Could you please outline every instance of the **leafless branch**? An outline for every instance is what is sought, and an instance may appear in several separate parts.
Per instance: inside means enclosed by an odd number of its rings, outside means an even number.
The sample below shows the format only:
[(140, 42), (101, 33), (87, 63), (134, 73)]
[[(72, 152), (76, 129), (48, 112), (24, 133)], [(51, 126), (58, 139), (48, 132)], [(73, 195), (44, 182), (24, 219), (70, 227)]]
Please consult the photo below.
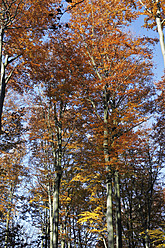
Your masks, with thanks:
[(15, 68), (13, 68), (13, 69), (10, 73), (6, 78), (5, 80), (5, 84), (7, 84), (11, 77), (13, 73)]
[(152, 14), (152, 11), (148, 9), (144, 3), (140, 0), (139, 1), (141, 4), (145, 9), (145, 10), (151, 14)]
[(19, 57), (23, 55), (21, 54), (18, 55), (14, 57), (9, 60), (8, 59), (8, 64), (12, 63), (14, 61)]

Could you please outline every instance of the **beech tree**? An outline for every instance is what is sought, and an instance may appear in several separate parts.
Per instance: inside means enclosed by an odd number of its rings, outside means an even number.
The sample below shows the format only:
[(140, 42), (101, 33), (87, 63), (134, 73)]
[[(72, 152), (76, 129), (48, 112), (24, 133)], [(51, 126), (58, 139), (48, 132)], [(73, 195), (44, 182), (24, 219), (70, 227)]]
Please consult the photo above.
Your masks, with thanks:
[[(0, 229), (5, 236), (0, 239), (3, 246), (9, 247), (13, 241), (13, 246), (38, 246), (42, 248), (91, 247), (117, 248), (126, 247), (159, 247), (163, 246), (164, 197), (163, 190), (159, 183), (159, 176), (164, 160), (164, 77), (156, 86), (157, 94), (153, 83), (152, 62), (152, 46), (154, 39), (143, 38), (132, 36), (128, 31), (130, 23), (138, 17), (139, 13), (134, 7), (140, 7), (141, 1), (111, 1), (99, 0), (67, 1), (66, 9), (62, 3), (50, 1), (12, 1), (2, 1), (1, 29), (3, 34), (1, 38), (1, 115), (1, 139), (0, 143), (1, 191), (0, 214), (2, 218)], [(18, 242), (17, 236), (21, 235), (23, 228), (18, 226), (15, 214), (17, 210), (24, 219), (27, 212), (31, 217), (31, 221), (39, 233), (34, 243)], [(12, 96), (16, 91), (24, 95), (26, 102), (23, 109), (14, 105), (19, 101)], [(159, 17), (157, 1), (152, 1), (151, 8), (148, 1), (145, 6)], [(22, 183), (29, 189), (28, 198), (16, 193)], [(149, 129), (145, 130), (145, 122), (156, 112), (155, 124)], [(70, 12), (70, 20), (66, 23), (62, 23), (61, 16), (66, 12)], [(26, 164), (22, 164), (26, 148), (29, 152), (28, 170)], [(9, 95), (8, 101), (3, 112), (3, 107), (6, 91)], [(29, 143), (25, 143), (23, 139), (24, 130), (23, 125), (28, 131), (25, 136)], [(19, 199), (23, 199), (25, 204), (17, 205)], [(28, 175), (28, 186), (25, 179), (24, 175)], [(28, 89), (28, 95), (24, 94), (24, 89)], [(26, 118), (23, 117), (26, 109)], [(18, 229), (18, 235), (14, 234)]]
[[(77, 117), (75, 104), (76, 104), (74, 96), (77, 85), (77, 79), (79, 76), (74, 68), (74, 63), (71, 65), (72, 61), (77, 62), (79, 58), (74, 50), (70, 45), (68, 38), (64, 39), (65, 32), (62, 38), (59, 34), (55, 34), (54, 41), (50, 44), (45, 44), (45, 53), (43, 53), (42, 67), (33, 68), (33, 78), (34, 82), (39, 80), (38, 89), (41, 93), (36, 96), (34, 100), (34, 110), (33, 108), (30, 124), (31, 130), (30, 137), (36, 150), (32, 155), (37, 157), (40, 153), (40, 157), (35, 162), (35, 163), (39, 160), (42, 167), (39, 169), (40, 175), (44, 174), (45, 176), (38, 179), (39, 184), (45, 185), (43, 187), (47, 193), (47, 203), (49, 210), (49, 217), (50, 243), (50, 247), (58, 247), (59, 219), (59, 202), (61, 178), (67, 164), (66, 153), (69, 158), (70, 151), (74, 145), (74, 135), (76, 128), (80, 129), (82, 119)], [(72, 71), (72, 76), (69, 75), (70, 71)], [(60, 42), (58, 41), (57, 37), (60, 37)]]
[[(149, 107), (147, 100), (152, 89), (148, 82), (150, 71), (150, 62), (146, 60), (146, 56), (150, 56), (150, 52), (146, 50), (145, 46), (146, 41), (140, 38), (134, 39), (122, 32), (120, 26), (124, 25), (134, 17), (129, 3), (126, 12), (121, 12), (121, 2), (115, 4), (102, 1), (96, 3), (95, 1), (88, 1), (73, 12), (71, 21), (74, 34), (73, 36), (81, 53), (83, 50), (84, 58), (83, 63), (88, 63), (90, 74), (90, 79), (85, 83), (82, 78), (82, 94), (86, 100), (86, 104), (91, 104), (95, 117), (90, 116), (90, 122), (94, 122), (96, 126), (94, 130), (98, 130), (98, 135), (100, 142), (102, 141), (107, 178), (106, 180), (107, 188), (107, 221), (108, 247), (114, 247), (113, 215), (112, 188), (112, 181), (114, 177), (116, 200), (116, 243), (117, 247), (122, 247), (121, 222), (121, 213), (119, 184), (120, 144), (129, 145), (128, 138), (128, 132), (145, 120), (141, 117)], [(126, 68), (129, 68), (130, 73), (128, 74)], [(135, 54), (138, 54), (138, 60), (136, 59)], [(93, 119), (97, 118), (98, 123)], [(117, 15), (117, 19), (112, 17)], [(110, 13), (112, 16), (110, 22)]]

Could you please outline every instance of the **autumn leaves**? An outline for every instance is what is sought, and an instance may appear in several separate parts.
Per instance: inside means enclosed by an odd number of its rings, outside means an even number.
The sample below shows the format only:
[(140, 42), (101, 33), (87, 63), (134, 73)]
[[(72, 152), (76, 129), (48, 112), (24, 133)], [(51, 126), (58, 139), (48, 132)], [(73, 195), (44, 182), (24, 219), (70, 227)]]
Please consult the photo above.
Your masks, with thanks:
[[(158, 240), (154, 234), (153, 230), (161, 231), (163, 218), (158, 206), (163, 210), (163, 190), (157, 185), (157, 180), (163, 159), (163, 143), (161, 134), (157, 140), (157, 133), (163, 131), (163, 114), (155, 122), (155, 128), (144, 128), (146, 120), (156, 111), (156, 104), (157, 95), (152, 77), (152, 70), (151, 51), (148, 47), (149, 41), (152, 45), (153, 40), (137, 37), (132, 37), (128, 30), (128, 25), (137, 15), (128, 1), (86, 1), (78, 2), (66, 1), (75, 7), (70, 9), (69, 29), (65, 25), (57, 30), (55, 26), (51, 26), (54, 19), (54, 11), (58, 12), (57, 18), (61, 12), (59, 2), (54, 6), (51, 1), (45, 2), (31, 3), (27, 9), (22, 6), (23, 20), (29, 17), (28, 24), (30, 28), (22, 34), (19, 28), (14, 32), (9, 32), (6, 37), (9, 44), (6, 51), (5, 42), (0, 43), (3, 47), (2, 58), (7, 52), (16, 56), (16, 52), (21, 51), (21, 58), (17, 63), (17, 69), (12, 71), (14, 82), (10, 86), (14, 85), (19, 92), (24, 84), (27, 88), (25, 109), (19, 109), (18, 114), (10, 107), (9, 113), (13, 111), (13, 129), (18, 136), (13, 136), (13, 151), (18, 160), (8, 160), (8, 169), (16, 167), (17, 177), (11, 177), (12, 184), (8, 185), (8, 201), (9, 211), (4, 211), (4, 215), (8, 215), (7, 232), (4, 243), (9, 244), (9, 230), (14, 219), (10, 212), (15, 206), (11, 204), (12, 199), (16, 199), (12, 189), (19, 185), (19, 176), (23, 180), (23, 171), (29, 179), (29, 186), (28, 211), (42, 234), (42, 241), (38, 235), (38, 241), (42, 247), (60, 248), (69, 247), (106, 247), (110, 248), (119, 247), (149, 247), (154, 244), (162, 245), (164, 239)], [(30, 151), (29, 169), (19, 166), (21, 158), (17, 155), (17, 150), (23, 158), (24, 154), (22, 150), (24, 146), (20, 144), (24, 144)], [(163, 95), (163, 80), (159, 85), (160, 112), (163, 113), (162, 95)], [(27, 127), (28, 147), (26, 142), (22, 143), (22, 136), (23, 128), (22, 124)], [(4, 129), (11, 125), (9, 116), (4, 116)], [(7, 169), (6, 174), (2, 173), (1, 182), (7, 187), (4, 181), (9, 178)], [(3, 155), (1, 160), (6, 166), (7, 156)], [(16, 41), (15, 46), (10, 48), (11, 41)], [(18, 144), (14, 144), (18, 137)], [(24, 115), (26, 109), (26, 119)]]

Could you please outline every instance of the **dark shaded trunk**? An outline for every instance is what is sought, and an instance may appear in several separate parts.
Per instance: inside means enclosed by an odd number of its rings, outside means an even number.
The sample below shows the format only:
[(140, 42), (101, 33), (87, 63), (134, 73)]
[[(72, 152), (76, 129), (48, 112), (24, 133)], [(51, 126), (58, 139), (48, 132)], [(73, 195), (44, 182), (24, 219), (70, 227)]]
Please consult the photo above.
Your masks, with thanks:
[(0, 73), (1, 71), (0, 80), (0, 134), (2, 130), (2, 117), (3, 107), (5, 96), (6, 83), (5, 82), (5, 66), (2, 60), (2, 51), (3, 43), (4, 31), (2, 27), (1, 26), (0, 33)]

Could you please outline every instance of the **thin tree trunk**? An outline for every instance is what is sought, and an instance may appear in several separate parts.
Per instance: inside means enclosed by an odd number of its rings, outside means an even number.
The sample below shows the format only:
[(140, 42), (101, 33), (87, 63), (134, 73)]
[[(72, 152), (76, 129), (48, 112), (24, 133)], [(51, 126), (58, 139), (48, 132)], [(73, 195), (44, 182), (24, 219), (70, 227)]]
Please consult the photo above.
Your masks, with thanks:
[(46, 219), (45, 220), (46, 226), (45, 230), (46, 228), (45, 237), (45, 248), (48, 248), (48, 239), (49, 233), (50, 231), (48, 230), (50, 230), (49, 225), (49, 220), (48, 222), (49, 219), (48, 214), (48, 210), (46, 207)]
[(59, 215), (59, 196), (60, 182), (60, 178), (57, 174), (57, 177), (54, 183), (53, 201), (53, 204), (50, 198), (49, 196), (49, 200), (50, 218), (50, 248), (58, 248), (58, 233)]
[(149, 229), (145, 230), (145, 248), (149, 248), (149, 239), (148, 234), (148, 230)]
[[(54, 102), (54, 118), (56, 130), (56, 136), (58, 143), (58, 149), (56, 149), (53, 142), (51, 143), (53, 156), (54, 160), (54, 168), (55, 174), (53, 178), (52, 179), (53, 183), (52, 188), (52, 194), (50, 194), (49, 198), (50, 220), (50, 248), (58, 248), (58, 237), (59, 217), (59, 202), (60, 186), (62, 174), (62, 163), (61, 165), (62, 157), (62, 125), (61, 120), (63, 116), (63, 110), (64, 112), (63, 106), (63, 102), (61, 102), (59, 117), (58, 119), (58, 117), (56, 108), (56, 104)], [(48, 121), (47, 125), (51, 139), (54, 140), (53, 135), (53, 131), (50, 122), (50, 108), (48, 111)], [(48, 191), (51, 193), (50, 190)], [(52, 195), (52, 199), (51, 198)]]
[[(2, 115), (4, 102), (5, 96), (6, 87), (5, 72), (6, 67), (8, 63), (8, 56), (6, 56), (5, 61), (5, 63), (3, 63), (2, 58), (2, 54), (0, 55), (1, 59), (0, 64), (1, 62), (1, 68), (0, 83), (0, 133), (2, 130)], [(2, 32), (0, 35), (0, 43), (4, 42), (3, 41), (2, 42), (3, 36)], [(0, 46), (2, 50), (2, 43)]]
[(67, 248), (71, 248), (72, 247), (71, 242), (71, 235), (72, 237), (71, 232), (71, 220), (69, 216), (69, 221), (68, 232), (68, 236), (69, 234), (68, 239)]
[(103, 237), (104, 248), (107, 248), (107, 246), (105, 238)]
[[(65, 248), (65, 238), (61, 237), (61, 248)], [(64, 236), (66, 233), (65, 226), (63, 231), (63, 229), (62, 222), (61, 224), (61, 235), (63, 232)]]
[(58, 233), (59, 217), (59, 194), (60, 186), (61, 176), (57, 173), (56, 179), (54, 187), (53, 200), (53, 248), (58, 248)]
[(42, 222), (41, 232), (42, 234), (41, 247), (42, 248), (44, 248), (44, 226)]
[(1, 25), (0, 32), (0, 72), (1, 70), (2, 56), (3, 40), (4, 34), (4, 30), (2, 26)]
[[(61, 159), (62, 161), (62, 126), (61, 121), (57, 121), (57, 116), (55, 111), (55, 122), (57, 127), (57, 131), (58, 149), (58, 157), (54, 156), (55, 162), (55, 168), (56, 172), (54, 185), (53, 202), (53, 248), (58, 248), (58, 235), (59, 217), (59, 198), (60, 186), (62, 174)], [(60, 113), (60, 117), (62, 117), (62, 108), (61, 106)]]
[(135, 248), (134, 236), (133, 227), (133, 216), (132, 218), (133, 212), (133, 208), (132, 204), (133, 206), (132, 199), (132, 191), (131, 194), (129, 198), (129, 209), (130, 207), (129, 212), (130, 226), (131, 231), (131, 235), (130, 236), (131, 240), (132, 248)]
[(48, 183), (48, 192), (49, 206), (49, 218), (50, 232), (50, 248), (53, 248), (53, 216), (52, 205), (51, 194), (50, 183)]
[(120, 193), (120, 187), (119, 176), (119, 172), (117, 171), (116, 170), (114, 174), (115, 180), (115, 188), (116, 204), (116, 248), (122, 248), (122, 234), (121, 217), (121, 210)]
[(6, 87), (5, 72), (6, 67), (8, 63), (8, 57), (6, 54), (5, 61), (4, 63), (3, 61), (2, 50), (3, 44), (4, 30), (2, 26), (0, 29), (0, 74), (1, 72), (0, 79), (0, 134), (2, 130), (2, 115), (4, 102), (5, 96)]
[(107, 176), (107, 229), (108, 237), (107, 235), (108, 241), (108, 248), (114, 248), (114, 244), (113, 227), (113, 218), (112, 199), (112, 169), (109, 164), (110, 160), (109, 154), (108, 143), (108, 113), (107, 98), (107, 94), (106, 89), (105, 87), (104, 104), (104, 126), (105, 124), (104, 131), (104, 141), (103, 145), (104, 153), (104, 157), (106, 166)]
[(114, 248), (114, 244), (113, 227), (113, 218), (112, 201), (112, 184), (111, 175), (108, 175), (111, 177), (108, 179), (107, 186), (107, 225), (108, 241), (108, 248)]
[(165, 48), (164, 35), (162, 26), (160, 16), (160, 0), (156, 0), (157, 6), (156, 20), (157, 28), (158, 31), (160, 44), (163, 57), (164, 63), (164, 68), (165, 66)]
[(8, 245), (9, 232), (9, 228), (10, 214), (10, 210), (8, 210), (7, 215), (6, 226), (5, 239), (5, 243), (4, 248), (8, 248), (8, 247), (9, 243)]

